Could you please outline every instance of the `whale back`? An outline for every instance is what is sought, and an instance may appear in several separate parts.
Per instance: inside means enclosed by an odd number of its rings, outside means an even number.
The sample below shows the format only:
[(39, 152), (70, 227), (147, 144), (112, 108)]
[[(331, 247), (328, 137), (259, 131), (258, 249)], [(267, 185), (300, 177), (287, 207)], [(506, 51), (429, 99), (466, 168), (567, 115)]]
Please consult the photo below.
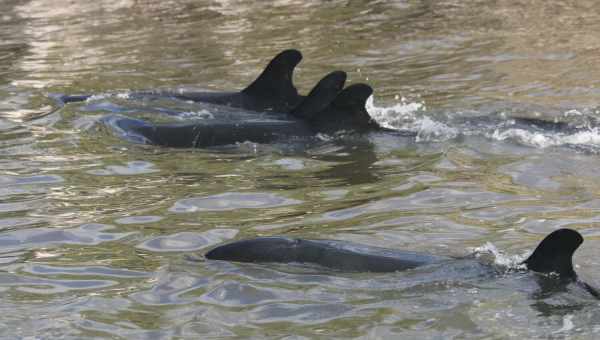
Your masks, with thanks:
[(239, 262), (268, 263), (296, 263), (313, 264), (344, 271), (371, 272), (391, 272), (405, 270), (429, 264), (438, 263), (450, 258), (412, 252), (391, 250), (382, 248), (365, 246), (342, 241), (326, 240), (310, 240), (281, 237), (260, 237), (252, 239), (237, 241), (217, 247), (205, 254), (206, 259)]

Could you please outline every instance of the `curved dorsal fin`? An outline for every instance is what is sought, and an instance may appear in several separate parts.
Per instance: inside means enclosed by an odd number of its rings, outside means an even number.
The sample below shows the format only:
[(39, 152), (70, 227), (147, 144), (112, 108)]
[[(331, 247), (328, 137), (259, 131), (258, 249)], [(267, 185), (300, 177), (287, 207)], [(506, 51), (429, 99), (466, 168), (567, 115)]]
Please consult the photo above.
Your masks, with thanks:
[(537, 272), (546, 273), (554, 272), (562, 277), (571, 278), (575, 278), (576, 274), (573, 268), (572, 261), (573, 254), (583, 241), (583, 237), (576, 231), (571, 229), (560, 229), (551, 233), (544, 238), (536, 248), (531, 256), (523, 262), (529, 269)]
[(310, 120), (316, 114), (323, 110), (331, 103), (332, 103), (343, 87), (346, 79), (346, 73), (342, 71), (333, 71), (321, 79), (313, 88), (310, 92), (292, 112), (292, 115), (303, 119)]
[(335, 99), (331, 102), (329, 106), (314, 116), (312, 120), (313, 124), (319, 127), (323, 127), (326, 129), (334, 129), (347, 128), (359, 130), (376, 129), (380, 128), (378, 124), (373, 120), (366, 110), (366, 101), (372, 95), (373, 90), (369, 85), (358, 83), (349, 86), (339, 93)]
[(276, 97), (284, 100), (295, 101), (298, 97), (298, 92), (292, 81), (293, 73), (294, 69), (302, 59), (302, 55), (298, 50), (290, 49), (282, 52), (275, 56), (260, 75), (247, 87), (240, 92), (257, 97)]
[(361, 83), (357, 83), (349, 86), (342, 91), (335, 99), (332, 104), (333, 106), (350, 110), (355, 111), (362, 111), (367, 115), (365, 107), (367, 99), (372, 95), (373, 89), (369, 85)]

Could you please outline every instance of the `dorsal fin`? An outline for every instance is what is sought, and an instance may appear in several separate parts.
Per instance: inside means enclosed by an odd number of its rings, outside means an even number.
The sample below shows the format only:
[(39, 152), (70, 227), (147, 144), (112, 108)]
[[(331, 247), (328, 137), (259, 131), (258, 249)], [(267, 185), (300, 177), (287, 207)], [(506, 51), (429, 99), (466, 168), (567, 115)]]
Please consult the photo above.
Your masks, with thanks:
[(292, 112), (292, 115), (303, 119), (310, 120), (316, 114), (322, 111), (333, 101), (343, 88), (346, 78), (346, 73), (342, 71), (334, 71), (322, 78), (313, 88), (310, 92)]
[(285, 101), (296, 101), (298, 97), (298, 92), (292, 81), (294, 69), (302, 59), (302, 55), (298, 50), (290, 49), (282, 52), (275, 56), (260, 75), (247, 87), (240, 92), (257, 97), (279, 98)]
[(573, 254), (583, 241), (583, 237), (576, 231), (571, 229), (560, 229), (551, 233), (544, 238), (536, 248), (531, 256), (523, 262), (531, 270), (543, 273), (549, 273), (553, 272), (565, 278), (576, 278), (576, 274), (573, 268), (572, 261)]
[(348, 128), (358, 130), (377, 129), (381, 127), (373, 120), (366, 110), (366, 101), (372, 95), (373, 90), (369, 85), (358, 83), (349, 86), (339, 93), (330, 105), (313, 117), (312, 121), (313, 125), (327, 129), (339, 129)]

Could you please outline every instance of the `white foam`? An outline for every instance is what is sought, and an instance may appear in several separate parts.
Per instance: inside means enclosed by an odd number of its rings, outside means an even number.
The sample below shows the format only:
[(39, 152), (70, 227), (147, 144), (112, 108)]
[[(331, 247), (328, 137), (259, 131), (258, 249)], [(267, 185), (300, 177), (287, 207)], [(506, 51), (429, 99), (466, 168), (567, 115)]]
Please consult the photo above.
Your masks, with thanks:
[(371, 116), (382, 126), (387, 128), (415, 133), (417, 142), (438, 142), (454, 138), (460, 133), (457, 129), (449, 126), (446, 124), (435, 120), (425, 115), (426, 107), (423, 102), (408, 102), (405, 98), (401, 98), (399, 103), (393, 105), (388, 107), (379, 107), (374, 104), (373, 95), (367, 100), (366, 109)]
[(131, 93), (132, 92), (127, 91), (126, 92), (110, 93), (96, 94), (89, 96), (86, 100), (87, 103), (91, 103), (90, 102), (102, 100), (113, 97), (121, 99), (126, 99), (124, 100), (130, 99)]
[(438, 142), (443, 141), (457, 137), (459, 133), (457, 129), (440, 122), (437, 122), (425, 116), (416, 122), (415, 127), (417, 134), (416, 138), (416, 142)]
[(526, 266), (522, 262), (529, 256), (523, 255), (516, 255), (510, 256), (506, 255), (499, 251), (495, 245), (490, 242), (488, 242), (483, 245), (472, 249), (473, 253), (477, 256), (480, 256), (484, 254), (490, 254), (494, 256), (494, 264), (500, 266), (505, 267), (510, 270), (511, 269), (517, 270), (522, 269), (526, 269)]
[(600, 146), (600, 130), (597, 128), (591, 128), (587, 130), (577, 131), (571, 134), (558, 133), (554, 132), (543, 133), (539, 132), (516, 128), (513, 128), (501, 131), (498, 128), (486, 136), (489, 138), (501, 141), (509, 139), (525, 145), (541, 148), (564, 145), (575, 145)]
[(389, 107), (381, 107), (375, 106), (373, 96), (370, 96), (367, 100), (365, 107), (370, 116), (383, 126), (387, 128), (396, 129), (401, 129), (406, 122), (413, 122), (417, 119), (414, 113), (427, 110), (423, 103), (409, 102), (403, 96), (398, 103)]
[(180, 120), (187, 120), (191, 118), (194, 119), (213, 119), (215, 118), (213, 114), (209, 111), (207, 109), (203, 109), (199, 111), (192, 111), (182, 112), (174, 117)]

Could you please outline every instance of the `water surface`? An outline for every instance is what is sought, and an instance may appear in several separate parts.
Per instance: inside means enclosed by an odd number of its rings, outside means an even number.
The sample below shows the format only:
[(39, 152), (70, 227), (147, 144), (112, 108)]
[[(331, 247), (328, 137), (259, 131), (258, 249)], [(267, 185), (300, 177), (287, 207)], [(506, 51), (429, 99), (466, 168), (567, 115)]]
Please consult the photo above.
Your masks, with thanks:
[[(79, 338), (390, 338), (596, 338), (600, 328), (598, 302), (577, 288), (545, 295), (527, 273), (512, 273), (491, 278), (472, 274), (471, 268), (434, 268), (390, 274), (342, 273), (306, 266), (250, 265), (202, 261), (202, 253), (231, 239), (265, 235), (339, 239), (378, 246), (456, 256), (477, 252), (497, 263), (515, 264), (549, 232), (562, 226), (579, 230), (587, 240), (576, 254), (577, 271), (591, 284), (600, 285), (600, 210), (599, 49), (600, 10), (595, 1), (474, 1), (273, 1), (118, 1), (8, 0), (0, 4), (0, 293), (0, 337)], [(376, 91), (367, 108), (375, 119), (399, 133), (375, 133), (338, 139), (324, 136), (316, 143), (263, 145), (247, 143), (220, 149), (178, 150), (140, 145), (123, 140), (97, 121), (110, 113), (156, 117), (169, 110), (181, 113), (181, 118), (206, 119), (215, 113), (187, 102), (129, 100), (127, 94), (139, 90), (239, 90), (255, 78), (272, 56), (286, 48), (299, 48), (305, 56), (293, 79), (303, 94), (326, 73), (338, 68), (348, 72), (350, 83), (368, 82)], [(98, 95), (86, 102), (59, 106), (53, 95), (87, 93)]]

